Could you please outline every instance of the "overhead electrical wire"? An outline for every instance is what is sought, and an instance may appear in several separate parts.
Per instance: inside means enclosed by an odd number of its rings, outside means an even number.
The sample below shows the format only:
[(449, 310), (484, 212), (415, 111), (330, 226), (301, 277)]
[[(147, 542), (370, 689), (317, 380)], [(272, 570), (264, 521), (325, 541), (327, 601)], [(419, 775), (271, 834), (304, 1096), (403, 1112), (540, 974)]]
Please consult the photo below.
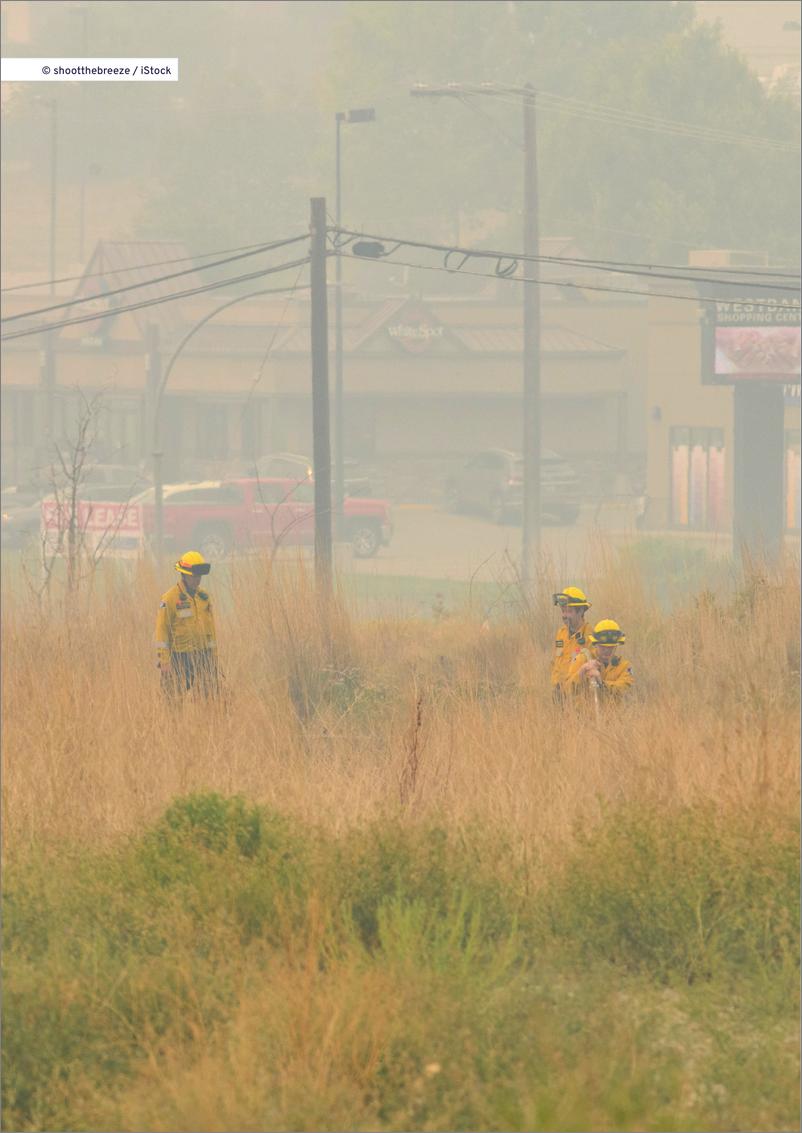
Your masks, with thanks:
[(46, 323), (0, 335), (3, 342), (42, 333), (51, 333), (62, 328), (103, 319), (130, 312), (212, 291), (226, 286), (261, 278), (273, 274), (301, 266), (310, 262), (309, 256), (250, 273), (213, 282), (203, 286), (169, 294), (127, 305), (111, 308), (107, 311), (95, 312), (56, 322)]
[(305, 265), (302, 264), (299, 268), (294, 284), (289, 288), (285, 289), (288, 293), (278, 321), (273, 329), (273, 334), (262, 357), (261, 361), (242, 407), (242, 415), (243, 419), (253, 398), (256, 388), (262, 380), (266, 366), (269, 360), (278, 337), (279, 332), (283, 327), (284, 321), (291, 302), (299, 290), (308, 290), (310, 285), (301, 285), (300, 280)]
[(202, 270), (224, 266), (237, 261), (258, 255), (308, 239), (308, 234), (304, 234), (262, 246), (254, 250), (244, 252), (205, 264), (195, 266), (162, 276), (156, 277), (103, 292), (75, 298), (59, 303), (13, 315), (0, 320), (4, 324), (99, 300), (104, 301), (115, 295), (169, 281)]
[(184, 263), (214, 256), (224, 256), (253, 249), (262, 249), (269, 246), (262, 242), (256, 243), (157, 261), (138, 264), (91, 273), (84, 273), (78, 275), (15, 285), (8, 287), (0, 288), (0, 294), (46, 287), (60, 283), (82, 281), (88, 279), (104, 277), (112, 275), (120, 275), (134, 271), (172, 265), (178, 263)]
[[(639, 275), (649, 278), (662, 278), (695, 283), (718, 283), (729, 286), (743, 284), (753, 288), (773, 290), (799, 290), (799, 274), (758, 269), (677, 268), (673, 265), (597, 260), (575, 257), (562, 257), (503, 250), (468, 248), (357, 231), (341, 228), (329, 231), (335, 251), (360, 240), (392, 245), (392, 249), (375, 258), (386, 259), (402, 247), (414, 248), (443, 253), (447, 259), (451, 256), (463, 256), (463, 264), (471, 259), (493, 259), (499, 264), (535, 263), (550, 266), (567, 266), (616, 274)], [(797, 284), (796, 288), (784, 282), (773, 283), (754, 281), (754, 275), (760, 280), (790, 280)], [(458, 273), (463, 267), (445, 262), (444, 269)], [(719, 277), (718, 272), (729, 274), (738, 273), (741, 279)], [(503, 277), (509, 269), (497, 269), (496, 274)], [(340, 236), (348, 237), (346, 241), (339, 241)]]
[(765, 142), (771, 144), (787, 144), (778, 139), (766, 138), (760, 135), (746, 134), (740, 131), (724, 130), (718, 127), (712, 127), (640, 112), (624, 108), (591, 102), (543, 90), (539, 95), (550, 101), (573, 106), (590, 111), (598, 110), (619, 115), (649, 124), (661, 125), (673, 128), (693, 130), (715, 135), (719, 138), (735, 142), (744, 140), (752, 142)]
[(574, 116), (657, 133), (727, 144), (738, 144), (789, 153), (799, 151), (799, 145), (793, 142), (719, 129), (650, 115), (602, 104), (587, 102), (532, 88), (531, 94), (524, 88), (495, 84), (478, 84), (473, 90), (468, 84), (455, 84), (452, 93), (446, 87), (437, 93), (451, 94), (455, 97), (489, 96), (507, 104), (520, 106), (523, 99), (529, 99), (540, 109), (559, 111)]
[[(718, 284), (776, 291), (799, 291), (784, 280), (799, 280), (798, 274), (734, 268), (742, 278), (720, 278), (710, 274), (711, 270), (728, 272), (728, 269), (695, 269), (696, 274), (687, 274), (688, 269), (655, 272), (656, 267), (674, 268), (668, 265), (592, 260), (576, 257), (554, 257), (496, 250), (476, 249), (406, 239), (331, 227), (327, 233), (335, 246), (325, 255), (340, 255), (360, 261), (386, 262), (414, 269), (445, 272), (487, 279), (498, 278), (521, 283), (540, 283), (544, 285), (607, 293), (649, 297), (654, 293), (634, 288), (620, 288), (564, 279), (540, 279), (516, 274), (520, 264), (533, 263), (546, 267), (560, 266), (701, 284)], [(90, 322), (204, 293), (305, 265), (311, 261), (309, 256), (297, 260), (162, 296), (54, 322), (42, 323), (2, 334), (3, 341), (54, 331), (70, 326)], [(442, 253), (445, 258), (442, 266), (415, 264), (390, 258), (402, 247)], [(357, 255), (343, 250), (359, 239), (394, 245), (376, 257)], [(471, 259), (497, 261), (494, 273), (469, 271), (465, 266)], [(663, 297), (700, 302), (715, 302), (721, 299), (662, 293)], [(267, 250), (295, 243), (309, 237), (305, 234), (261, 248)], [(136, 286), (144, 286), (187, 274), (182, 272), (150, 280)], [(119, 291), (113, 291), (76, 301), (87, 302), (90, 298), (106, 300)], [(59, 304), (52, 308), (26, 313), (25, 318), (73, 304)], [(219, 263), (227, 263), (244, 257), (234, 256)], [(451, 257), (462, 257), (458, 264), (448, 262)], [(756, 305), (773, 306), (771, 302), (754, 301)], [(756, 282), (754, 276), (776, 282)]]
[[(434, 271), (486, 279), (505, 279), (512, 283), (535, 284), (562, 288), (654, 298), (654, 292), (635, 289), (608, 287), (574, 281), (537, 278), (517, 275), (501, 275), (462, 269), (453, 269), (438, 265), (427, 265), (411, 263), (400, 260), (359, 256), (353, 253), (338, 253), (346, 258), (354, 259), (362, 263), (384, 263), (390, 266), (402, 266), (417, 270)], [(673, 299), (697, 303), (715, 303), (726, 301), (721, 298), (674, 294), (661, 291), (656, 296), (660, 298)], [(752, 306), (759, 307), (773, 308), (777, 305), (769, 301), (755, 299)]]

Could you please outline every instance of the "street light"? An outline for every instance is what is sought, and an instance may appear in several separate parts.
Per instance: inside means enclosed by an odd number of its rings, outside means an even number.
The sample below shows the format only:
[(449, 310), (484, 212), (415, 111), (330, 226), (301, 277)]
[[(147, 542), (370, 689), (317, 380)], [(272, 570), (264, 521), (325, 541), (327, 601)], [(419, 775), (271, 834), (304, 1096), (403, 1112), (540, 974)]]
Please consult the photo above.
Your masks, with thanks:
[(56, 280), (56, 252), (57, 195), (58, 179), (57, 165), (58, 149), (58, 105), (55, 97), (44, 100), (50, 111), (51, 120), (50, 141), (50, 209), (49, 232), (49, 267), (50, 277), (49, 292), (51, 296), (55, 296)]
[[(335, 508), (338, 540), (342, 538), (343, 530), (344, 486), (343, 401), (343, 314), (342, 291), (342, 261), (339, 255), (335, 257), (335, 424), (334, 428), (335, 456)], [(335, 211), (337, 228), (341, 228), (341, 127), (343, 123), (356, 124), (376, 121), (375, 108), (361, 108), (336, 113), (336, 198)]]
[[(538, 553), (540, 540), (541, 454), (540, 352), (540, 283), (536, 280), (523, 285), (523, 464), (523, 507), (521, 581), (526, 586), (530, 579), (531, 558)], [(415, 85), (409, 92), (414, 96), (463, 98), (467, 95), (497, 96), (508, 100), (510, 95), (519, 95), (522, 100), (523, 122), (523, 250), (529, 264), (539, 253), (535, 108), (535, 90), (530, 84), (520, 87), (491, 83), (450, 83), (444, 86)]]
[(164, 543), (163, 516), (163, 460), (161, 422), (163, 397), (173, 368), (185, 347), (198, 331), (219, 314), (230, 307), (255, 297), (286, 290), (293, 291), (306, 288), (268, 288), (238, 296), (219, 305), (196, 322), (180, 341), (162, 372), (159, 331), (157, 324), (149, 324), (147, 330), (147, 345), (146, 366), (151, 407), (150, 422), (152, 464), (151, 465), (154, 488), (154, 552), (156, 560), (160, 565), (163, 559)]
[[(87, 158), (86, 95), (86, 83), (80, 83), (80, 90), (80, 185), (78, 226), (78, 261), (83, 264), (85, 241), (85, 213)], [(88, 56), (88, 29), (89, 7), (88, 0), (72, 0), (67, 6), (69, 11), (81, 19), (81, 36), (80, 55), (84, 61)]]

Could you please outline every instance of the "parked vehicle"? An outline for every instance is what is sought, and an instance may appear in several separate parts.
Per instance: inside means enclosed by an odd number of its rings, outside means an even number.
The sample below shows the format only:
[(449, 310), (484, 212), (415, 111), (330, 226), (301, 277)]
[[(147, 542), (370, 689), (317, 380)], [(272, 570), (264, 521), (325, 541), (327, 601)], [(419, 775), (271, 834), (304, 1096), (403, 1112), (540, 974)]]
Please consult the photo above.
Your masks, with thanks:
[(0, 544), (4, 550), (20, 548), (26, 545), (31, 539), (38, 537), (40, 529), (41, 501), (37, 501), (16, 507), (8, 506), (5, 500), (3, 503), (2, 522), (0, 529)]
[[(521, 513), (523, 496), (523, 459), (520, 453), (499, 449), (481, 451), (470, 458), (461, 471), (446, 481), (445, 490), (446, 507), (452, 511), (480, 512), (488, 515), (494, 522), (501, 523)], [(562, 456), (550, 449), (543, 449), (541, 455), (541, 516), (544, 521), (570, 524), (575, 522), (579, 514), (578, 478), (575, 470)]]
[[(42, 500), (54, 496), (54, 487), (66, 498), (65, 478), (62, 471), (56, 477), (55, 486), (42, 479), (37, 483), (9, 487), (2, 490), (2, 546), (7, 549), (22, 547), (33, 538), (39, 539)], [(150, 481), (137, 469), (129, 466), (97, 464), (87, 467), (82, 474), (77, 493), (78, 500), (126, 503), (141, 492)]]
[[(223, 480), (165, 486), (163, 519), (165, 543), (177, 549), (188, 547), (199, 550), (208, 560), (219, 560), (235, 549), (252, 549), (262, 547), (311, 545), (314, 541), (314, 486), (311, 481), (292, 478), (231, 478)], [(373, 557), (382, 545), (389, 545), (393, 530), (389, 504), (383, 500), (347, 497), (344, 504), (345, 534), (357, 558)], [(135, 499), (143, 508), (143, 523), (146, 536), (153, 533), (153, 489)]]
[[(248, 475), (263, 479), (278, 478), (313, 479), (313, 465), (309, 458), (302, 455), (286, 453), (264, 455), (256, 461), (254, 467), (248, 471)], [(346, 495), (369, 497), (372, 489), (370, 481), (367, 477), (355, 475), (359, 465), (356, 460), (346, 458), (343, 462), (344, 474), (344, 490)], [(334, 478), (334, 466), (332, 466), (332, 482)]]

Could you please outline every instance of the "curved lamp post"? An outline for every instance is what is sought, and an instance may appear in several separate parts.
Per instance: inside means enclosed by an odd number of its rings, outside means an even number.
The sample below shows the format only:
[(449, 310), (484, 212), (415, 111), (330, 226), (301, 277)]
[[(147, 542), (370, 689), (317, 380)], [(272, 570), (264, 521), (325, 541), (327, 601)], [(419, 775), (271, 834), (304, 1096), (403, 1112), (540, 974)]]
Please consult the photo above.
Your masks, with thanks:
[(162, 375), (153, 372), (158, 365), (158, 327), (151, 323), (148, 328), (149, 346), (149, 371), (154, 385), (159, 381), (153, 397), (152, 422), (152, 463), (154, 487), (154, 528), (155, 556), (158, 563), (162, 561), (164, 548), (163, 513), (163, 481), (161, 439), (161, 409), (163, 397), (172, 369), (186, 345), (199, 330), (222, 311), (243, 301), (265, 294), (307, 289), (303, 287), (262, 289), (227, 301), (206, 315), (190, 329), (175, 349)]

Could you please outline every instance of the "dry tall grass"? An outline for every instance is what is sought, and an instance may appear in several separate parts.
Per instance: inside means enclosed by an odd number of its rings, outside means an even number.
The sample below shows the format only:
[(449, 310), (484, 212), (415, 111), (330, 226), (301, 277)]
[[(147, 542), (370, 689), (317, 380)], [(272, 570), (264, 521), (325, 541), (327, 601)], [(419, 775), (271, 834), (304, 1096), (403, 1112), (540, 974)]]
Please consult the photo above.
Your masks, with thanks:
[(4, 728), (4, 834), (6, 850), (39, 839), (95, 842), (137, 830), (161, 812), (176, 795), (203, 789), (235, 793), (336, 830), (388, 812), (433, 817), (457, 828), (497, 826), (515, 834), (522, 856), (535, 861), (563, 845), (578, 825), (592, 824), (606, 804), (642, 800), (667, 805), (709, 799), (718, 807), (755, 805), (769, 814), (796, 808), (798, 789), (799, 590), (794, 562), (773, 573), (754, 570), (727, 595), (702, 594), (671, 615), (661, 612), (634, 568), (597, 547), (592, 617), (615, 616), (624, 626), (639, 688), (632, 702), (603, 713), (554, 707), (548, 689), (549, 646), (557, 620), (549, 595), (565, 583), (548, 565), (541, 571), (535, 603), (520, 618), (485, 628), (469, 609), (438, 620), (361, 616), (343, 600), (332, 609), (324, 632), (308, 572), (252, 560), (235, 563), (226, 579), (211, 574), (210, 590), (217, 600), (221, 658), (229, 694), (226, 708), (193, 703), (171, 710), (160, 693), (151, 640), (159, 593), (170, 583), (142, 565), (129, 577), (111, 573), (90, 595), (78, 596), (68, 608), (40, 609), (19, 590), (5, 595), (3, 616)]
[(548, 686), (549, 652), (557, 617), (549, 595), (569, 581), (544, 562), (531, 605), (489, 626), (473, 607), (431, 617), (371, 616), (342, 599), (322, 612), (305, 569), (251, 560), (212, 575), (227, 703), (168, 705), (161, 696), (150, 638), (163, 580), (142, 565), (131, 577), (105, 570), (93, 590), (42, 609), (18, 590), (6, 592), (3, 610), (5, 911), (4, 1128), (27, 1129), (779, 1129), (799, 1125), (797, 1026), (799, 596), (795, 563), (773, 572), (752, 570), (724, 591), (719, 582), (666, 613), (630, 558), (597, 546), (593, 551), (592, 614), (624, 623), (638, 688), (629, 704), (554, 706)]

